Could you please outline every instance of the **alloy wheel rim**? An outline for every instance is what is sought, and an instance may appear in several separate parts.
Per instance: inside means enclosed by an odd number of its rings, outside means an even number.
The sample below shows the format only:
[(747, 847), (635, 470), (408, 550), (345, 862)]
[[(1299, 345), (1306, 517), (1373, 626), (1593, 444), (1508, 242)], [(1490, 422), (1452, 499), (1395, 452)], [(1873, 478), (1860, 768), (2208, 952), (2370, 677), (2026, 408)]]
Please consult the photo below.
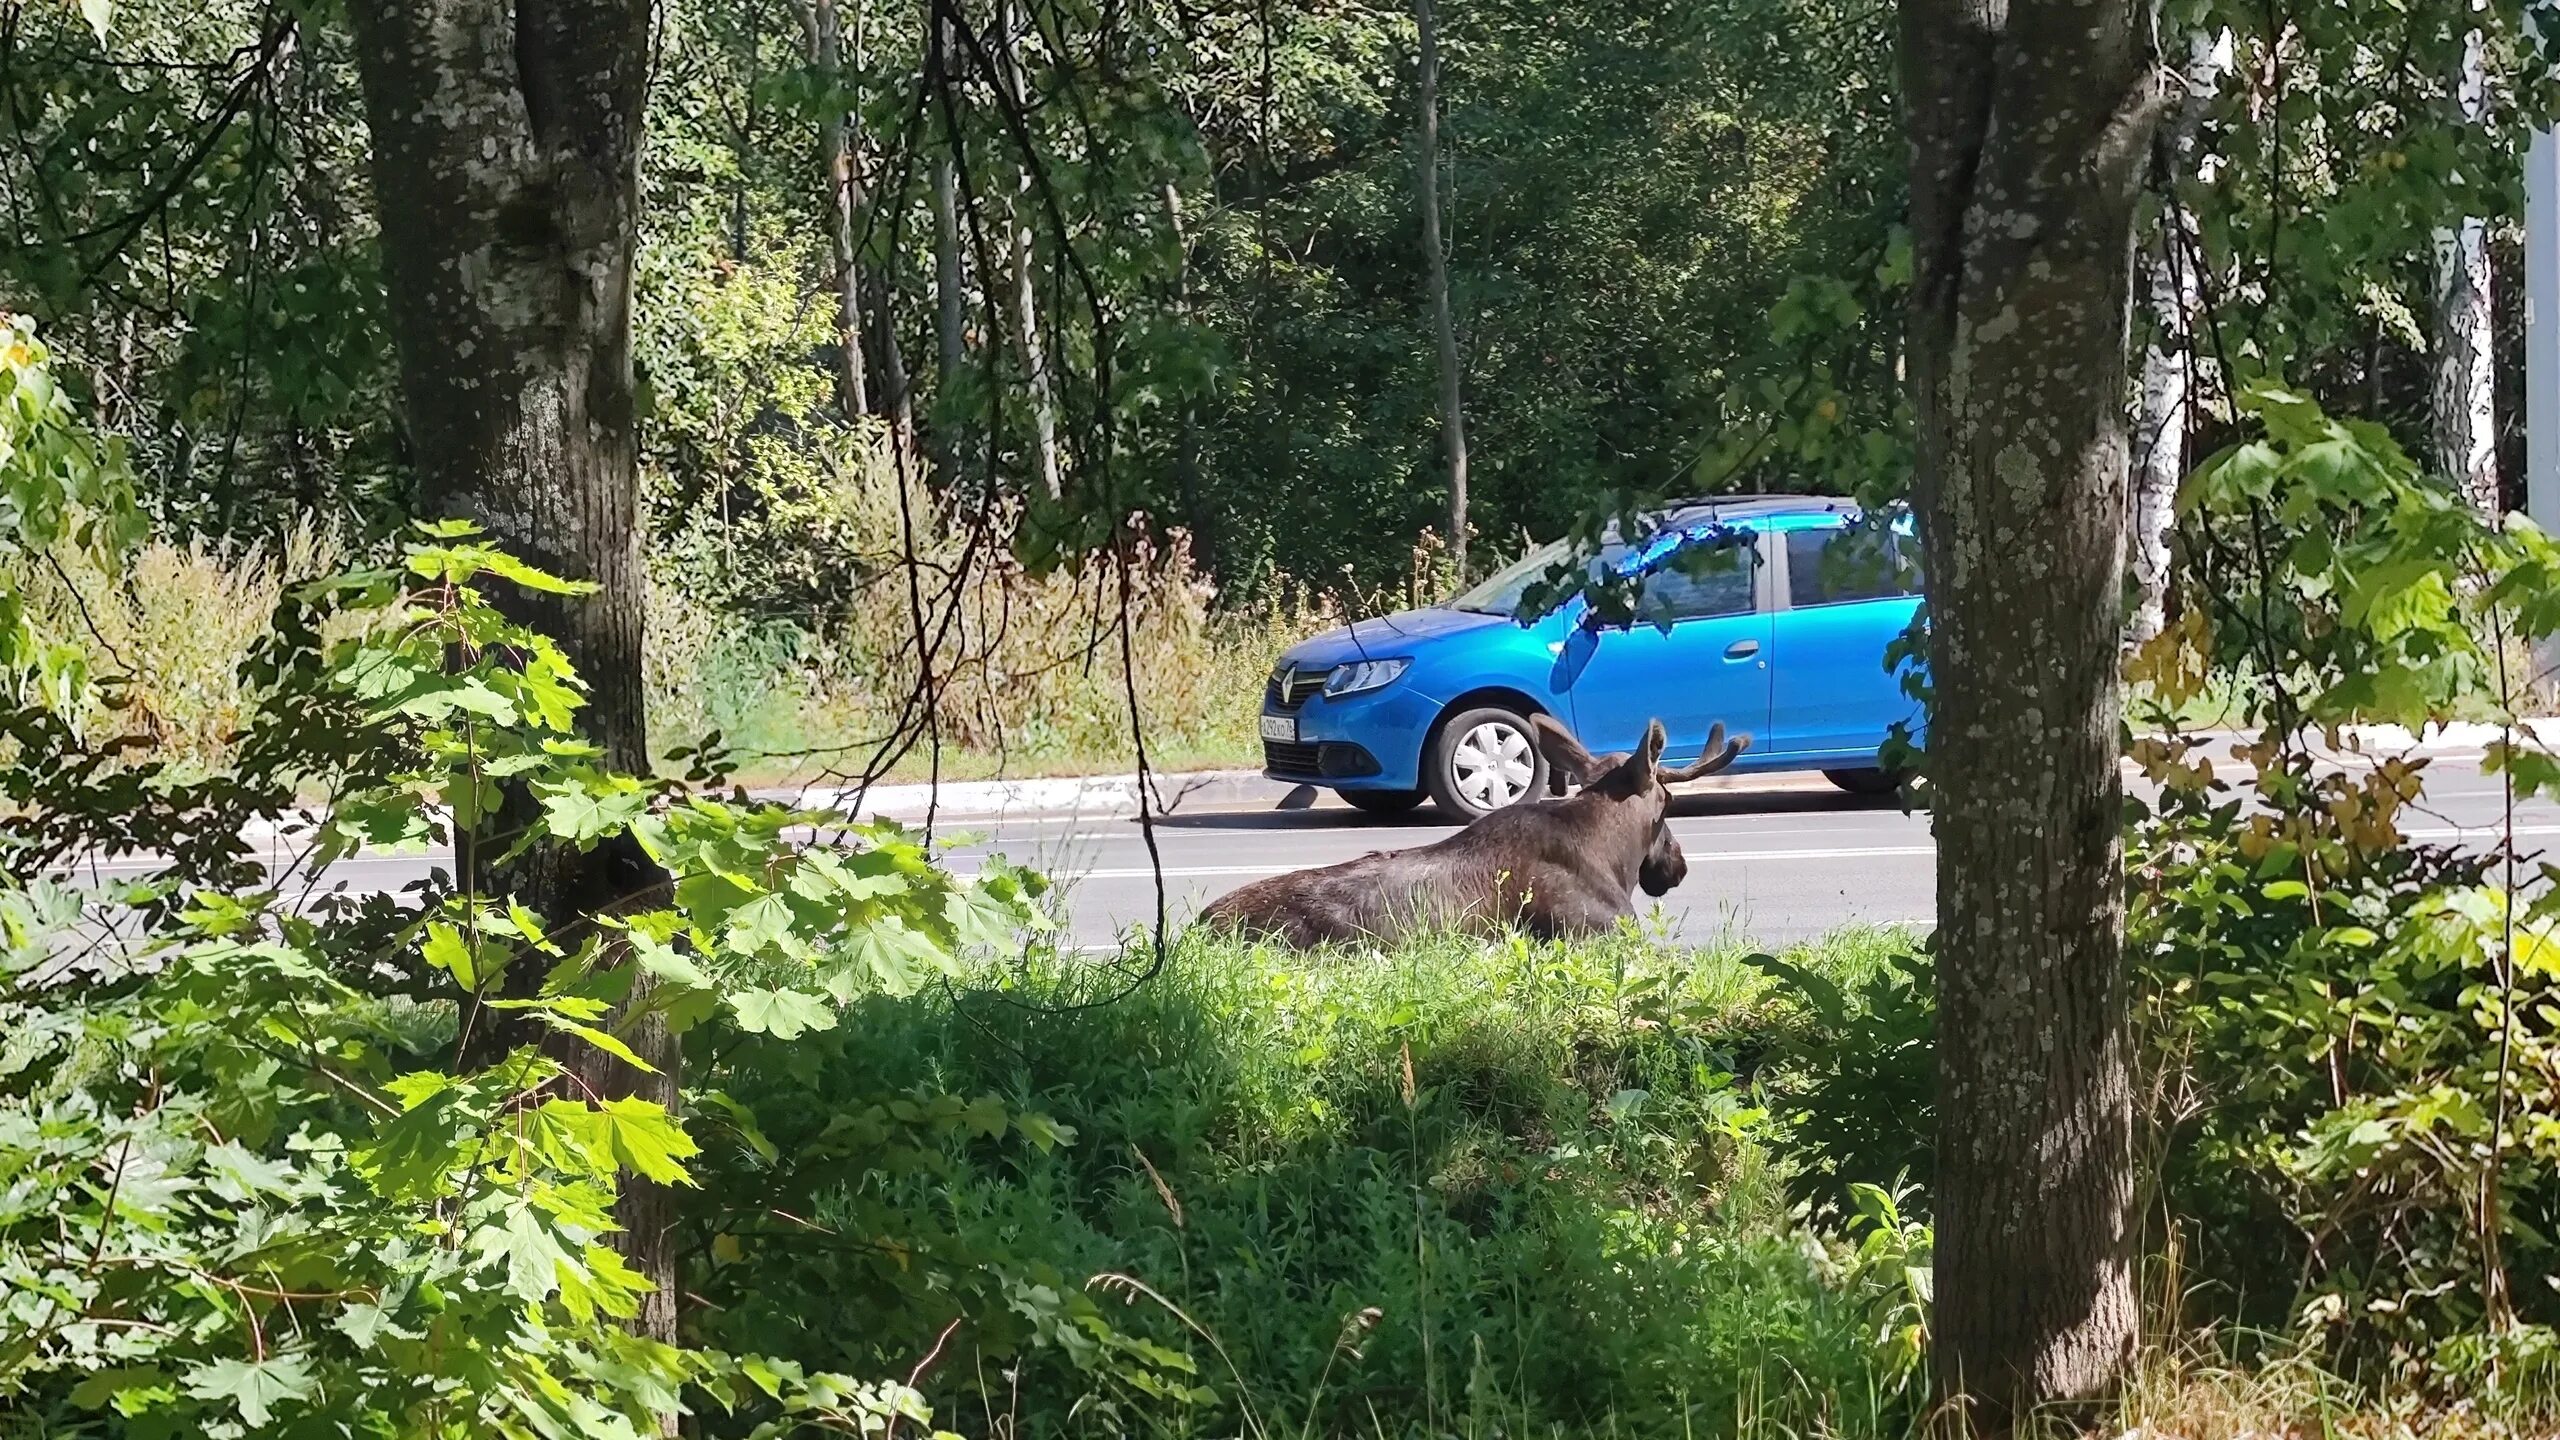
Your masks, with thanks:
[(1450, 757), (1457, 793), (1474, 808), (1488, 811), (1512, 804), (1526, 794), (1534, 778), (1534, 754), (1527, 735), (1515, 726), (1499, 721), (1486, 721), (1471, 728), (1460, 738)]

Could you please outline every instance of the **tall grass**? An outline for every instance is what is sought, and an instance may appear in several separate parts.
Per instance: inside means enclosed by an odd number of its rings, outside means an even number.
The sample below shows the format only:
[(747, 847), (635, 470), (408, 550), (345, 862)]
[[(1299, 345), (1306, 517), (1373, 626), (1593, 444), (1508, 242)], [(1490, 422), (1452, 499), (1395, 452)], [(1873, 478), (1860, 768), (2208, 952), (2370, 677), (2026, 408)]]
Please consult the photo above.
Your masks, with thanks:
[[(1390, 951), (1309, 958), (1192, 934), (1142, 984), (1143, 951), (1100, 962), (1046, 956), (990, 969), (944, 991), (865, 1005), (830, 1035), (738, 1054), (752, 1080), (729, 1097), (760, 1118), (769, 1150), (716, 1144), (706, 1163), (689, 1321), (720, 1338), (855, 1373), (924, 1373), (938, 1422), (970, 1436), (1751, 1437), (1962, 1436), (1923, 1413), (1927, 1381), (1897, 1341), (1926, 1306), (1903, 1268), (1912, 1250), (1829, 1229), (1786, 1199), (1789, 1135), (1757, 1109), (1759, 1071), (1800, 1035), (1800, 1000), (1738, 945), (1686, 952), (1633, 935), (1573, 946), (1424, 939)], [(2153, 1332), (2115, 1403), (2071, 1418), (2081, 1434), (2196, 1439), (2474, 1440), (2547, 1434), (2548, 1405), (2424, 1395), (2382, 1391), (2327, 1373), (2285, 1338)], [(1855, 996), (1911, 943), (1892, 931), (1839, 934), (1781, 957)], [(991, 1120), (934, 1130), (916, 1121), (941, 1094), (1045, 1124), (1016, 1134)], [(1027, 1142), (1049, 1123), (1073, 1135), (1061, 1146)], [(2503, 1357), (2508, 1369), (2549, 1364), (2538, 1351)]]
[[(253, 702), (236, 673), (266, 629), (283, 585), (328, 574), (351, 559), (338, 538), (307, 523), (269, 544), (232, 549), (151, 541), (116, 575), (75, 554), (20, 564), (13, 575), (42, 637), (85, 655), (91, 674), (117, 680), (80, 720), (92, 733), (135, 741), (132, 752), (198, 768), (219, 766)], [(678, 573), (659, 575), (650, 592), (646, 665), (652, 732), (664, 750), (719, 732), (749, 779), (775, 779), (859, 767), (896, 724), (920, 669), (901, 571), (891, 566), (866, 579), (842, 605), (789, 622), (747, 619), (709, 602)], [(946, 775), (1073, 773), (1129, 765), (1130, 721), (1118, 639), (1119, 575), (1106, 564), (1039, 576), (1002, 557), (978, 560), (936, 655), (937, 718)], [(1295, 592), (1276, 602), (1223, 610), (1180, 537), (1135, 556), (1129, 578), (1136, 688), (1152, 758), (1166, 769), (1258, 764), (1255, 724), (1264, 677), (1281, 648), (1339, 619), (1327, 602)], [(921, 747), (898, 773), (920, 774), (928, 762)]]
[(266, 631), (284, 584), (330, 572), (346, 561), (346, 548), (334, 533), (306, 519), (270, 543), (235, 548), (151, 540), (132, 555), (122, 573), (110, 573), (74, 548), (20, 562), (11, 578), (24, 599), (30, 620), (45, 643), (66, 646), (85, 655), (91, 675), (112, 680), (76, 719), (92, 735), (133, 739), (138, 750), (198, 770), (219, 764), (254, 700), (238, 679), (238, 667)]
[[(767, 778), (861, 765), (876, 740), (897, 728), (923, 671), (903, 568), (888, 566), (855, 583), (855, 592), (825, 614), (791, 622), (743, 623), (680, 584), (662, 582), (651, 590), (649, 673), (656, 733), (686, 742), (716, 730), (750, 772)], [(946, 775), (1033, 774), (1124, 768), (1133, 760), (1129, 699), (1118, 633), (1123, 587), (1117, 561), (1093, 561), (1079, 571), (1033, 575), (1005, 554), (971, 556), (948, 627), (932, 617), (934, 712)], [(1152, 759), (1170, 769), (1258, 764), (1256, 725), (1264, 678), (1282, 648), (1339, 618), (1324, 601), (1294, 593), (1279, 602), (1222, 610), (1178, 532), (1163, 547), (1142, 546), (1128, 561), (1127, 587), (1137, 699)], [(961, 562), (957, 542), (946, 542), (921, 557), (936, 574)], [(922, 746), (903, 769), (912, 773), (927, 764)]]
[[(808, 1192), (810, 1225), (833, 1235), (876, 1234), (883, 1215), (931, 1213), (933, 1236), (896, 1238), (911, 1287), (882, 1289), (875, 1253), (834, 1254), (808, 1231), (775, 1230), (693, 1280), (705, 1320), (810, 1361), (905, 1373), (956, 1318), (934, 1391), (942, 1419), (970, 1432), (1395, 1435), (1873, 1435), (1901, 1433), (1910, 1411), (1873, 1338), (1881, 1316), (1845, 1245), (1809, 1233), (1791, 1215), (1746, 1082), (1736, 1076), (1775, 997), (1739, 948), (1685, 954), (1632, 937), (1579, 947), (1427, 940), (1386, 954), (1314, 960), (1192, 937), (1158, 976), (1132, 990), (1120, 968), (1054, 959), (986, 975), (946, 993), (869, 1006), (761, 1092), (745, 1092), (780, 1155), (826, 1153), (824, 1174), (747, 1173), (717, 1186), (736, 1194)], [(830, 1125), (923, 1077), (922, 1091), (986, 1096), (1073, 1127), (1075, 1143), (1046, 1152), (967, 1137), (935, 1152), (850, 1164), (820, 1141)], [(1025, 1331), (1023, 1288), (1086, 1294), (1128, 1338), (1185, 1355), (1213, 1396), (1168, 1397), (1127, 1381), (1120, 1350)], [(1876, 933), (1841, 938), (1797, 955), (1808, 968), (1852, 982), (1903, 941)]]

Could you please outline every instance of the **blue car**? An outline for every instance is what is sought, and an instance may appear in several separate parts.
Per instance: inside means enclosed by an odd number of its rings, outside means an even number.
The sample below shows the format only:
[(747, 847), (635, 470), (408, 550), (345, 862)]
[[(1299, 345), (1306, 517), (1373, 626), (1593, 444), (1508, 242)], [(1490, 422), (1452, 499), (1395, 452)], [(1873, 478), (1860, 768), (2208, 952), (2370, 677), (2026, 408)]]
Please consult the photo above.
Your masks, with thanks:
[(1632, 618), (1607, 619), (1608, 586), (1524, 624), (1517, 617), (1542, 581), (1574, 554), (1564, 541), (1540, 549), (1443, 605), (1374, 618), (1306, 640), (1283, 654), (1266, 687), (1261, 723), (1267, 777), (1331, 788), (1364, 811), (1401, 813), (1429, 798), (1453, 818), (1467, 819), (1550, 790), (1546, 762), (1533, 742), (1530, 716), (1544, 712), (1567, 722), (1592, 753), (1634, 750), (1649, 720), (1665, 723), (1671, 763), (1698, 757), (1714, 724), (1755, 737), (1734, 771), (1819, 771), (1852, 793), (1886, 792), (1900, 779), (1880, 765), (1880, 750), (1897, 722), (1921, 729), (1919, 706), (1885, 662), (1888, 645), (1911, 623), (1920, 594), (1919, 550), (1907, 517), (1864, 517), (1849, 500), (1780, 495), (1688, 502), (1655, 516), (1639, 544), (1608, 538), (1590, 562), (1594, 576), (1642, 577)]

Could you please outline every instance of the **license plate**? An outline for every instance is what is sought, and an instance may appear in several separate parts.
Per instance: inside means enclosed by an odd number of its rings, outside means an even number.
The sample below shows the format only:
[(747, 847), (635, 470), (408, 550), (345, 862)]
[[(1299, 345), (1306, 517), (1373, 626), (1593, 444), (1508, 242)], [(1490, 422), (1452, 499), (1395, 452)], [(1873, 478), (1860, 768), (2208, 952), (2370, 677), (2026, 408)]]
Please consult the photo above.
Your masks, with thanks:
[(1260, 717), (1260, 735), (1263, 740), (1285, 743), (1296, 743), (1298, 736), (1296, 717), (1266, 714)]

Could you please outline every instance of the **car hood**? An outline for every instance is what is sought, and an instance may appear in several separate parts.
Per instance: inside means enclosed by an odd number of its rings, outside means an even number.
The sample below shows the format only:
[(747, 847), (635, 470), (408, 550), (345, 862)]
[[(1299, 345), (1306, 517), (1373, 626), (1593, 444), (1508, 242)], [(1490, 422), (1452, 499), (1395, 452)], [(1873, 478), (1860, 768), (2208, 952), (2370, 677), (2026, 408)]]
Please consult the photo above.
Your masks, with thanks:
[(1430, 607), (1366, 619), (1314, 636), (1288, 649), (1281, 662), (1305, 668), (1326, 668), (1364, 658), (1408, 657), (1419, 646), (1443, 637), (1514, 624), (1508, 617), (1440, 607)]

